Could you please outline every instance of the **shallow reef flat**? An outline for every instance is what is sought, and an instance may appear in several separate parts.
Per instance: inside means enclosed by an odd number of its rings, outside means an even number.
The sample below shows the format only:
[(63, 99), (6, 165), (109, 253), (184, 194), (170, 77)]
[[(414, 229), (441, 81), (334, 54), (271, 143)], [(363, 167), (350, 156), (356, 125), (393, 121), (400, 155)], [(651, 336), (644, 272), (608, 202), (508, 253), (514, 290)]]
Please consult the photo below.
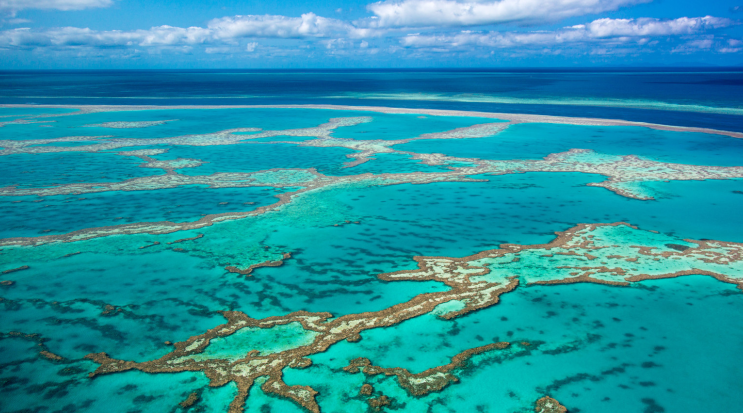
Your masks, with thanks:
[[(238, 394), (230, 405), (230, 411), (243, 411), (244, 399), (257, 378), (268, 376), (260, 388), (265, 392), (290, 399), (309, 411), (321, 411), (316, 399), (317, 391), (307, 386), (286, 384), (282, 378), (284, 368), (305, 368), (312, 364), (308, 356), (324, 352), (339, 341), (356, 342), (366, 330), (388, 327), (433, 312), (440, 318), (450, 320), (498, 304), (501, 295), (508, 294), (521, 285), (571, 284), (576, 282), (625, 286), (648, 279), (672, 278), (685, 275), (705, 274), (742, 288), (743, 244), (714, 241), (683, 240), (637, 229), (623, 223), (580, 225), (561, 233), (549, 244), (526, 246), (506, 244), (496, 250), (484, 251), (473, 256), (459, 259), (440, 257), (415, 257), (419, 269), (380, 274), (379, 278), (386, 281), (407, 280), (437, 281), (447, 285), (448, 290), (421, 294), (404, 303), (397, 304), (379, 311), (354, 314), (333, 318), (331, 314), (300, 311), (281, 316), (254, 319), (241, 312), (224, 312), (227, 323), (173, 345), (175, 349), (159, 359), (143, 362), (124, 361), (110, 358), (105, 352), (85, 356), (101, 365), (90, 377), (135, 369), (151, 373), (171, 373), (185, 371), (203, 371), (216, 387), (231, 381), (238, 385)], [(400, 385), (412, 396), (422, 396), (442, 389), (459, 380), (451, 371), (459, 371), (470, 357), (493, 351), (508, 350), (507, 359), (531, 352), (531, 343), (525, 340), (518, 343), (500, 342), (468, 350), (453, 357), (450, 363), (414, 375), (405, 369), (385, 370), (371, 364), (366, 358), (352, 360), (344, 370), (355, 374), (361, 369), (368, 375), (396, 376)], [(272, 329), (274, 346), (249, 345), (250, 351), (225, 351), (226, 341), (246, 328)], [(592, 265), (582, 260), (567, 266), (557, 260), (544, 260), (541, 268), (534, 268), (533, 260), (520, 258), (531, 253), (546, 256), (580, 256), (596, 263)], [(628, 274), (622, 267), (607, 268), (619, 259), (638, 267)], [(289, 339), (283, 327), (294, 324)], [(307, 332), (303, 335), (295, 331), (299, 326)], [(238, 344), (245, 339), (233, 339)]]
[(520, 123), (543, 123), (585, 125), (625, 126), (645, 126), (653, 129), (710, 133), (734, 137), (743, 137), (743, 133), (705, 128), (675, 126), (641, 122), (626, 121), (619, 119), (610, 119), (556, 116), (533, 114), (483, 112), (474, 111), (449, 110), (418, 108), (406, 108), (375, 106), (315, 104), (291, 105), (181, 105), (177, 106), (135, 105), (41, 105), (1, 104), (0, 109), (12, 109), (37, 108), (43, 110), (65, 109), (69, 111), (63, 115), (80, 115), (107, 112), (177, 109), (293, 109), (307, 109), (358, 112), (374, 112), (386, 114), (401, 114), (425, 116), (438, 116), (497, 119)]
[[(81, 195), (62, 195), (39, 197), (0, 197), (0, 237), (31, 237), (43, 235), (68, 233), (89, 226), (99, 227), (120, 225), (130, 223), (171, 221), (176, 223), (196, 221), (205, 215), (246, 212), (275, 203), (282, 190), (269, 187), (225, 188), (209, 188), (204, 185), (192, 185), (154, 191), (147, 190), (118, 192), (114, 191)], [(283, 191), (293, 189), (289, 187)]]
[(704, 134), (695, 132), (679, 133), (636, 126), (602, 126), (537, 123), (522, 123), (510, 126), (496, 135), (474, 140), (469, 145), (461, 145), (451, 140), (420, 140), (393, 147), (399, 150), (419, 153), (441, 153), (456, 157), (500, 160), (515, 159), (536, 159), (561, 151), (566, 147), (588, 149), (601, 153), (613, 155), (622, 155), (631, 154), (661, 162), (723, 166), (739, 166), (741, 149), (743, 140), (731, 139), (725, 136)]
[(297, 107), (0, 107), (0, 167), (6, 172), (0, 185), (0, 412), (42, 411), (303, 412), (392, 411), (426, 412), (731, 411), (742, 403), (738, 345), (743, 339), (743, 321), (729, 315), (743, 311), (743, 217), (738, 211), (743, 195), (743, 142), (739, 133), (607, 120), (413, 109), (321, 105)]
[[(367, 128), (361, 127), (340, 137), (371, 139), (399, 138), (401, 132), (411, 137), (421, 133), (430, 133), (492, 121), (487, 118), (452, 116), (421, 116), (416, 114), (400, 115), (351, 110), (301, 110), (294, 109), (222, 107), (208, 110), (173, 107), (152, 107), (144, 108), (124, 106), (113, 111), (90, 108), (34, 108), (11, 108), (0, 105), (0, 117), (0, 126), (6, 121), (2, 139), (52, 139), (75, 135), (89, 136), (102, 135), (141, 139), (209, 133), (218, 130), (237, 129), (247, 124), (265, 130), (285, 129), (289, 124), (293, 128), (313, 127), (319, 118), (375, 116), (377, 126)], [(9, 114), (15, 112), (26, 113), (20, 117)]]
[(0, 187), (52, 187), (60, 185), (75, 183), (120, 181), (133, 178), (163, 174), (155, 169), (149, 169), (139, 168), (142, 163), (139, 159), (125, 158), (109, 153), (76, 153), (62, 154), (53, 153), (40, 155), (30, 154), (20, 154), (2, 158), (3, 172), (0, 176)]

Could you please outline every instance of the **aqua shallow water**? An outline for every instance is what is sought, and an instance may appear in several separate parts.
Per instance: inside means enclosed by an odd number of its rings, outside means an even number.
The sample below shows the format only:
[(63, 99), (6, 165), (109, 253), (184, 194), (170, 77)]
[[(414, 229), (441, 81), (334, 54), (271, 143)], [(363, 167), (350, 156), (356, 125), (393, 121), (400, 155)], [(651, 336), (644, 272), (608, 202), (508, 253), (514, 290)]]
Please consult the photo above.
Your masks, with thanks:
[(276, 168), (316, 168), (320, 173), (331, 174), (341, 168), (345, 162), (352, 161), (345, 156), (354, 151), (343, 148), (327, 148), (301, 147), (290, 144), (244, 144), (239, 145), (199, 147), (195, 146), (180, 146), (172, 148), (165, 154), (157, 156), (156, 159), (196, 158), (209, 162), (199, 167), (180, 170), (184, 175), (206, 175), (219, 172), (252, 172)]
[[(38, 260), (45, 251), (59, 256), (80, 251), (85, 253), (44, 263), (32, 263), (32, 269), (11, 276), (18, 284), (6, 290), (6, 298), (43, 298), (47, 301), (70, 301), (84, 290), (84, 297), (119, 306), (135, 305), (150, 309), (144, 314), (175, 314), (179, 317), (191, 317), (193, 304), (208, 311), (239, 309), (255, 317), (279, 315), (298, 310), (327, 311), (337, 315), (382, 309), (424, 292), (439, 291), (441, 287), (432, 283), (381, 282), (374, 277), (379, 273), (415, 267), (410, 257), (416, 255), (462, 256), (494, 247), (503, 242), (542, 243), (553, 239), (551, 233), (572, 226), (569, 222), (610, 222), (625, 220), (649, 228), (696, 238), (705, 233), (714, 238), (737, 240), (738, 221), (715, 223), (715, 218), (726, 213), (711, 204), (724, 204), (724, 199), (684, 197), (648, 202), (625, 200), (604, 189), (576, 186), (586, 181), (579, 174), (526, 174), (515, 176), (497, 177), (491, 182), (464, 185), (457, 183), (433, 184), (419, 186), (401, 185), (328, 194), (321, 203), (346, 212), (334, 219), (356, 218), (362, 223), (333, 226), (334, 221), (302, 223), (293, 213), (284, 220), (274, 216), (263, 224), (238, 221), (220, 224), (213, 228), (162, 237), (143, 235), (128, 243), (100, 241), (36, 247)], [(275, 251), (292, 252), (295, 256), (279, 268), (258, 269), (253, 277), (243, 279), (227, 273), (216, 264), (227, 265), (214, 254), (221, 250), (228, 255), (249, 254), (243, 246), (250, 246), (254, 241)], [(170, 246), (165, 241), (199, 234), (206, 234), (202, 239)], [(681, 226), (674, 210), (683, 217), (691, 211), (699, 218)], [(169, 268), (174, 259), (192, 267), (184, 275), (179, 267)], [(3, 268), (14, 268), (30, 262), (15, 253), (19, 261), (9, 263)], [(589, 202), (603, 212), (595, 215), (587, 208)], [(198, 279), (198, 288), (175, 288), (178, 284), (192, 285)], [(467, 214), (458, 213), (464, 201), (469, 206)], [(438, 206), (421, 208), (423, 200)], [(164, 245), (139, 249), (157, 241)], [(185, 252), (166, 251), (176, 247), (186, 248)], [(56, 274), (52, 283), (44, 273)], [(526, 210), (529, 219), (517, 219)], [(687, 182), (686, 186), (703, 185), (699, 182)], [(236, 240), (225, 246), (224, 241), (230, 238)], [(76, 281), (64, 281), (74, 274)], [(716, 193), (725, 194), (721, 185)], [(738, 197), (728, 189), (729, 197)]]
[[(329, 312), (335, 317), (384, 310), (422, 294), (448, 290), (442, 283), (431, 281), (381, 281), (378, 273), (416, 269), (415, 256), (463, 257), (506, 243), (541, 244), (579, 223), (627, 222), (668, 235), (677, 247), (692, 245), (681, 238), (742, 242), (743, 217), (737, 212), (743, 198), (743, 180), (653, 182), (645, 184), (657, 199), (640, 202), (588, 184), (606, 179), (592, 174), (537, 172), (499, 176), (477, 175), (480, 181), (385, 185), (385, 181), (368, 178), (336, 183), (306, 193), (265, 214), (166, 234), (145, 233), (0, 249), (0, 272), (28, 265), (29, 269), (1, 274), (0, 297), (0, 332), (38, 333), (37, 338), (0, 337), (0, 404), (3, 413), (37, 409), (89, 411), (171, 411), (193, 391), (200, 396), (192, 411), (224, 411), (237, 392), (234, 384), (210, 389), (203, 373), (153, 374), (130, 372), (87, 378), (98, 365), (82, 357), (103, 351), (113, 358), (143, 362), (164, 356), (174, 348), (166, 343), (186, 340), (226, 322), (220, 311), (241, 311), (253, 318), (278, 317), (296, 311)], [(743, 333), (734, 316), (742, 306), (740, 290), (709, 277), (693, 276), (642, 283), (628, 288), (588, 284), (519, 287), (494, 306), (451, 321), (440, 320), (432, 312), (390, 327), (362, 331), (360, 343), (341, 342), (312, 357), (313, 367), (283, 370), (286, 384), (313, 386), (323, 412), (366, 411), (366, 399), (357, 395), (365, 380), (395, 400), (391, 407), (413, 411), (533, 411), (534, 400), (549, 393), (572, 411), (727, 411), (741, 403), (737, 388), (743, 383), (736, 350)], [(143, 191), (110, 191), (91, 194), (0, 198), (2, 237), (52, 235), (101, 226), (157, 221), (195, 222), (205, 214), (246, 211), (277, 201), (274, 195), (297, 188), (292, 185), (280, 189), (191, 186)], [(737, 139), (632, 128), (601, 128), (554, 125), (517, 125), (491, 138), (427, 141), (398, 146), (402, 149), (486, 158), (538, 157), (580, 146), (613, 155), (634, 154), (668, 162), (735, 166), (739, 147)], [(267, 145), (153, 146), (169, 150), (155, 159), (196, 158), (210, 163), (177, 171), (192, 176), (224, 172), (252, 172), (273, 168), (315, 168), (337, 180), (360, 174), (449, 172), (446, 167), (425, 165), (399, 154), (376, 154), (372, 160), (352, 168), (342, 168), (352, 149), (304, 147), (293, 144)], [(0, 162), (7, 183), (30, 188), (63, 183), (117, 181), (162, 171), (138, 166), (142, 161), (128, 155), (73, 153), (2, 156)], [(451, 357), (465, 350), (502, 340), (534, 343), (531, 351), (515, 350), (505, 356), (478, 355), (460, 375), (461, 382), (421, 398), (409, 397), (393, 378), (370, 378), (341, 371), (351, 358), (366, 357), (381, 367), (404, 367), (415, 373), (448, 363)], [(316, 335), (292, 323), (270, 329), (244, 329), (229, 337), (217, 339), (193, 359), (239, 359), (255, 348), (268, 355), (309, 344)], [(419, 117), (370, 114), (372, 122), (336, 129), (334, 136), (360, 140), (408, 137), (479, 123), (478, 119), (428, 121)], [(194, 132), (212, 133), (230, 125), (288, 128), (318, 126), (337, 113), (332, 111), (266, 110), (206, 124), (209, 113), (189, 110)], [(260, 391), (261, 378), (251, 390), (245, 407), (256, 410), (303, 411), (295, 403)], [(175, 127), (177, 122), (140, 129), (110, 129), (123, 137), (173, 136), (155, 131)], [(118, 113), (96, 114), (96, 121), (148, 121), (164, 115), (144, 111), (127, 118)], [(227, 270), (281, 259), (284, 253), (292, 254), (279, 266), (256, 268), (246, 277)], [(65, 360), (51, 361), (39, 354), (38, 341)], [(33, 136), (36, 125), (13, 125)]]
[[(24, 125), (7, 125), (4, 131), (5, 139), (42, 139), (59, 138), (67, 136), (108, 136), (132, 138), (137, 139), (170, 137), (194, 134), (202, 134), (237, 128), (260, 128), (265, 130), (284, 129), (288, 123), (295, 128), (313, 127), (325, 122), (331, 117), (343, 117), (349, 114), (329, 111), (290, 111), (278, 109), (266, 110), (225, 109), (189, 110), (162, 109), (145, 111), (139, 110), (82, 114), (73, 116), (46, 117), (38, 119), (52, 123)], [(166, 123), (144, 127), (119, 129), (110, 127), (96, 126), (107, 122), (146, 122), (167, 121)], [(1, 108), (1, 114), (10, 109)], [(37, 125), (52, 126), (42, 128)]]
[[(586, 285), (521, 288), (504, 296), (497, 306), (455, 321), (447, 321), (426, 316), (389, 328), (362, 333), (362, 340), (356, 344), (341, 343), (324, 354), (313, 357), (314, 365), (306, 370), (290, 370), (286, 377), (289, 384), (308, 384), (326, 389), (321, 397), (330, 412), (340, 412), (349, 406), (362, 410), (363, 402), (355, 397), (364, 381), (394, 398), (409, 411), (447, 411), (453, 407), (466, 411), (515, 412), (533, 411), (533, 400), (546, 393), (560, 400), (572, 411), (725, 411), (742, 402), (732, 383), (738, 383), (741, 371), (738, 365), (717, 365), (716, 357), (735, 359), (737, 345), (743, 336), (743, 325), (726, 317), (727, 313), (741, 311), (743, 296), (739, 290), (704, 276), (641, 283), (636, 289)], [(461, 383), (452, 385), (443, 392), (412, 399), (390, 378), (377, 377), (364, 379), (364, 375), (339, 372), (352, 358), (365, 357), (381, 367), (404, 367), (415, 373), (448, 363), (451, 357), (466, 349), (500, 341), (530, 341), (534, 350), (502, 361), (494, 357), (481, 356), (461, 377)], [(327, 386), (327, 380), (340, 374), (350, 376), (339, 386)], [(650, 404), (656, 410), (646, 410)]]
[(126, 157), (105, 153), (71, 153), (65, 154), (50, 153), (46, 154), (16, 154), (0, 157), (4, 172), (0, 176), (0, 186), (6, 186), (15, 185), (25, 187), (40, 187), (64, 184), (86, 182), (104, 182), (121, 181), (132, 178), (162, 174), (161, 170), (139, 167), (143, 162), (136, 158)]
[(468, 118), (448, 116), (435, 116), (408, 114), (387, 114), (360, 112), (354, 112), (360, 115), (372, 116), (375, 121), (350, 128), (342, 128), (333, 135), (338, 138), (362, 140), (392, 140), (414, 138), (423, 134), (439, 132), (478, 124), (503, 122), (501, 120), (490, 118), (480, 118), (474, 117)]
[(443, 153), (449, 156), (504, 160), (511, 159), (535, 159), (570, 149), (590, 149), (600, 153), (619, 155), (633, 154), (662, 162), (702, 165), (738, 166), (743, 155), (743, 139), (689, 132), (682, 133), (627, 126), (612, 127), (543, 124), (513, 124), (504, 131), (492, 137), (474, 139), (466, 144), (450, 140), (421, 140), (394, 146), (398, 150), (425, 153)]
[(279, 201), (276, 195), (286, 191), (270, 187), (227, 188), (210, 189), (204, 186), (194, 185), (156, 191), (115, 191), (78, 195), (62, 195), (42, 197), (0, 197), (0, 237), (35, 236), (65, 233), (89, 227), (99, 227), (131, 223), (168, 221), (173, 222), (196, 221), (205, 215), (235, 212), (247, 212)]
[[(34, 119), (45, 123), (22, 125), (5, 125), (2, 139), (16, 140), (33, 139), (49, 139), (73, 136), (107, 136), (139, 139), (172, 137), (186, 135), (213, 133), (224, 130), (240, 128), (257, 128), (263, 130), (277, 130), (315, 127), (333, 118), (345, 117), (374, 116), (375, 126), (362, 125), (351, 129), (342, 129), (335, 135), (340, 138), (359, 139), (394, 139), (411, 138), (420, 134), (438, 132), (481, 123), (494, 122), (498, 120), (472, 117), (450, 117), (407, 115), (391, 115), (361, 111), (343, 111), (315, 109), (228, 109), (170, 109), (119, 111), (98, 113), (89, 113), (72, 116), (53, 116)], [(111, 122), (149, 122), (166, 122), (158, 125), (120, 129), (100, 125)], [(16, 119), (13, 114), (23, 110), (15, 108), (0, 108), (0, 116), (9, 115), (8, 119), (0, 117), (0, 122)], [(74, 112), (74, 109), (48, 109), (49, 114)]]
[(353, 167), (329, 171), (330, 175), (355, 175), (369, 173), (376, 175), (394, 173), (428, 172), (431, 173), (445, 171), (449, 169), (444, 165), (427, 165), (412, 159), (410, 155), (394, 153), (381, 153), (375, 155), (368, 161)]

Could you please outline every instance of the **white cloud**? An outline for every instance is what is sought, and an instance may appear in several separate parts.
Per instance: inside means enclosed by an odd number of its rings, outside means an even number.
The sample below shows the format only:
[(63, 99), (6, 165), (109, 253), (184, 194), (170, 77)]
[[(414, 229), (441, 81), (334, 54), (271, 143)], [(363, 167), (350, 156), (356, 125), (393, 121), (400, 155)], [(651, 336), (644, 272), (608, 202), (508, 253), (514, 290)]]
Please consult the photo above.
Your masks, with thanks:
[(125, 31), (97, 31), (86, 28), (64, 27), (37, 32), (27, 28), (22, 28), (0, 32), (0, 46), (30, 47), (49, 46), (91, 46), (95, 47), (138, 46), (168, 46), (204, 43), (208, 39), (209, 33), (204, 29), (195, 27), (189, 28), (182, 28), (167, 26), (160, 26), (147, 30)]
[(420, 47), (456, 47), (469, 45), (498, 48), (507, 48), (516, 47), (522, 45), (551, 45), (582, 40), (584, 37), (582, 32), (574, 31), (568, 31), (564, 32), (540, 32), (518, 33), (513, 32), (501, 33), (496, 32), (478, 33), (461, 33), (454, 35), (444, 35), (424, 36), (418, 35), (408, 36), (401, 39), (401, 43), (405, 46)]
[(685, 43), (674, 48), (671, 52), (674, 53), (691, 53), (702, 50), (708, 50), (712, 48), (713, 44), (713, 38), (703, 38), (689, 41)]
[(411, 35), (401, 38), (401, 44), (410, 47), (440, 47), (444, 46), (455, 47), (470, 45), (497, 48), (510, 48), (524, 46), (549, 46), (583, 42), (599, 42), (620, 44), (630, 42), (641, 44), (649, 43), (648, 37), (689, 35), (701, 33), (707, 30), (729, 26), (737, 23), (728, 19), (705, 16), (707, 17), (691, 18), (685, 17), (673, 20), (644, 19), (599, 19), (587, 24), (568, 27), (557, 31), (513, 32), (494, 32), (474, 33), (468, 31), (453, 35)]
[(351, 34), (357, 29), (345, 21), (318, 16), (313, 13), (307, 13), (299, 17), (290, 17), (275, 15), (269, 15), (261, 16), (255, 15), (226, 17), (210, 21), (207, 28), (212, 31), (214, 37), (219, 39), (243, 37), (297, 38), (308, 37), (326, 37), (336, 34), (346, 33)]
[(342, 38), (327, 40), (323, 41), (324, 45), (325, 44), (326, 49), (340, 49), (345, 48), (350, 44), (347, 40)]
[(233, 47), (227, 46), (221, 46), (219, 47), (207, 47), (203, 50), (208, 54), (228, 54), (233, 53), (236, 51)]
[(13, 13), (25, 9), (45, 9), (68, 10), (80, 10), (88, 8), (94, 8), (107, 7), (113, 4), (113, 0), (0, 0), (0, 11), (9, 11)]
[(0, 32), (0, 46), (30, 47), (53, 46), (61, 47), (66, 46), (118, 47), (129, 46), (166, 46), (223, 43), (236, 44), (237, 40), (245, 38), (308, 38), (343, 37), (357, 38), (372, 34), (375, 30), (359, 29), (348, 23), (340, 20), (321, 17), (310, 12), (299, 17), (291, 17), (267, 15), (261, 16), (235, 16), (211, 20), (206, 27), (192, 27), (184, 28), (169, 26), (159, 26), (144, 30), (122, 31), (115, 30), (105, 31), (98, 31), (85, 28), (65, 27), (39, 31), (24, 28)]
[[(739, 23), (728, 19), (709, 16), (692, 18), (684, 17), (672, 20), (641, 19), (598, 19), (588, 23), (550, 31), (518, 31), (504, 32), (463, 30), (455, 33), (431, 34), (428, 29), (416, 30), (420, 32), (397, 38), (402, 31), (392, 29), (360, 28), (346, 21), (318, 16), (313, 13), (307, 13), (297, 17), (270, 15), (256, 15), (236, 16), (213, 19), (204, 27), (190, 27), (158, 26), (143, 30), (114, 30), (100, 31), (87, 28), (66, 27), (47, 29), (18, 28), (0, 31), (0, 49), (37, 49), (46, 48), (71, 51), (96, 48), (101, 49), (137, 50), (149, 53), (190, 53), (193, 47), (211, 54), (246, 54), (261, 55), (283, 53), (304, 53), (318, 46), (333, 54), (350, 52), (370, 54), (382, 51), (393, 54), (407, 47), (409, 54), (432, 52), (473, 51), (488, 53), (493, 49), (510, 49), (517, 53), (529, 53), (547, 50), (551, 53), (562, 53), (558, 45), (591, 45), (595, 54), (615, 52), (621, 48), (655, 48), (662, 37), (678, 36), (687, 43), (679, 46), (679, 41), (669, 42), (667, 49), (676, 46), (678, 52), (709, 50), (731, 53), (742, 48), (738, 41), (722, 44), (723, 39), (703, 36), (709, 31)], [(289, 48), (272, 46), (270, 41), (260, 45), (259, 53), (254, 53), (259, 46), (255, 39), (278, 39), (274, 43), (284, 45), (289, 42), (281, 39), (311, 39)], [(385, 33), (400, 41), (397, 45), (372, 45), (371, 38)], [(594, 0), (557, 0), (562, 5), (572, 2), (583, 4)], [(502, 3), (516, 0), (501, 0)], [(520, 4), (533, 1), (523, 0)]]
[(662, 20), (646, 18), (634, 19), (611, 19), (607, 18), (595, 20), (587, 25), (587, 29), (592, 37), (638, 36), (660, 36), (690, 34), (697, 33), (703, 30), (712, 29), (729, 26), (733, 24), (731, 20), (723, 18), (719, 18), (711, 16), (706, 16), (699, 18), (692, 18), (684, 17), (673, 20)]
[(371, 4), (366, 7), (378, 18), (367, 22), (372, 27), (408, 27), (484, 25), (511, 22), (527, 22), (554, 21), (569, 17), (615, 10), (623, 6), (646, 2), (651, 0), (486, 0), (388, 0)]

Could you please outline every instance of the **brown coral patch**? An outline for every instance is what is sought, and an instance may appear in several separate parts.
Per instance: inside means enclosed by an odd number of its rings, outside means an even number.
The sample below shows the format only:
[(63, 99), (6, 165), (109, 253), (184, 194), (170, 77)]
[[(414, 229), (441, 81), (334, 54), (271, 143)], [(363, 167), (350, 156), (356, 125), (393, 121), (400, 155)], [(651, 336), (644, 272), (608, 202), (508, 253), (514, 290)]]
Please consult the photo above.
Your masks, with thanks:
[(567, 413), (567, 408), (562, 405), (556, 400), (548, 396), (544, 396), (536, 402), (535, 413)]
[(373, 386), (370, 384), (367, 383), (363, 385), (362, 386), (359, 392), (359, 395), (366, 396), (370, 396), (373, 392)]
[(28, 265), (23, 265), (23, 266), (16, 268), (3, 271), (2, 274), (7, 274), (19, 271), (26, 270), (30, 268)]
[(44, 350), (43, 350), (39, 352), (40, 355), (50, 360), (56, 361), (60, 361), (64, 358), (48, 351)]
[(102, 316), (110, 316), (122, 311), (121, 308), (108, 304), (107, 303), (104, 307), (103, 311), (101, 313)]
[(371, 408), (375, 411), (379, 411), (383, 407), (391, 404), (392, 399), (385, 395), (381, 395), (380, 397), (367, 399), (367, 402)]
[(452, 372), (457, 369), (461, 369), (469, 359), (475, 355), (493, 350), (503, 350), (511, 344), (507, 342), (499, 342), (467, 350), (452, 357), (451, 362), (445, 365), (432, 368), (416, 374), (410, 373), (407, 369), (398, 367), (392, 368), (383, 368), (372, 364), (368, 358), (358, 358), (351, 361), (343, 370), (350, 373), (356, 373), (362, 370), (365, 375), (372, 376), (377, 375), (396, 376), (399, 384), (413, 396), (423, 396), (431, 392), (438, 392), (452, 383), (460, 381)]
[[(260, 388), (265, 392), (275, 394), (293, 401), (310, 412), (320, 412), (315, 397), (317, 392), (308, 386), (288, 386), (283, 382), (282, 373), (285, 367), (300, 367), (308, 365), (307, 356), (325, 351), (332, 345), (346, 339), (359, 337), (359, 333), (368, 329), (391, 326), (412, 318), (431, 312), (438, 305), (463, 297), (469, 297), (475, 301), (472, 305), (454, 313), (443, 315), (442, 318), (452, 318), (497, 303), (499, 295), (512, 290), (518, 285), (518, 280), (511, 279), (504, 284), (459, 282), (454, 284), (454, 288), (448, 291), (420, 294), (409, 301), (379, 311), (348, 315), (331, 319), (332, 315), (328, 313), (310, 313), (301, 311), (282, 316), (254, 319), (240, 312), (223, 312), (228, 322), (183, 342), (175, 343), (174, 350), (159, 359), (140, 363), (113, 359), (104, 353), (90, 354), (85, 357), (101, 365), (89, 377), (135, 369), (150, 373), (172, 373), (186, 371), (203, 371), (211, 381), (211, 386), (221, 386), (230, 381), (237, 383), (238, 393), (229, 407), (230, 413), (242, 412), (245, 400), (252, 385), (260, 377), (270, 377)], [(270, 328), (277, 325), (285, 325), (293, 322), (299, 322), (305, 330), (313, 331), (317, 334), (312, 344), (264, 355), (246, 348), (243, 357), (237, 360), (221, 359), (198, 359), (194, 356), (204, 351), (213, 338), (228, 336), (246, 327)]]
[(186, 399), (179, 403), (179, 404), (183, 409), (188, 408), (192, 406), (199, 400), (199, 396), (197, 392), (191, 392)]
[(170, 242), (166, 243), (170, 245), (173, 244), (180, 243), (188, 241), (191, 241), (202, 238), (205, 235), (203, 234), (198, 234), (198, 235), (193, 237), (180, 239)]
[(143, 249), (151, 247), (158, 245), (160, 245), (160, 242), (157, 242), (157, 241), (150, 244), (143, 246), (139, 247), (139, 249)]
[(285, 261), (291, 258), (291, 253), (284, 253), (282, 260), (272, 261), (267, 261), (260, 263), (251, 265), (247, 268), (243, 269), (233, 266), (226, 266), (225, 269), (230, 272), (240, 274), (246, 276), (250, 276), (253, 271), (258, 268), (267, 267), (278, 267), (283, 265)]

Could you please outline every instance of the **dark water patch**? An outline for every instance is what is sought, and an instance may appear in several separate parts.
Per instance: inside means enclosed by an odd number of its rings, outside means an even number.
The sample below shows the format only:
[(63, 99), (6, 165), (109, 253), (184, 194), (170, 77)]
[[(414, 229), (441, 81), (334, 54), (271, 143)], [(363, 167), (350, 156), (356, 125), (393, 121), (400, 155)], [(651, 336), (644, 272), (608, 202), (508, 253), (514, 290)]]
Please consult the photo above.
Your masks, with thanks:
[(662, 406), (657, 403), (654, 399), (650, 398), (644, 398), (641, 400), (644, 405), (646, 405), (645, 410), (644, 408), (643, 413), (661, 413), (667, 411)]
[(675, 244), (666, 244), (666, 247), (682, 252), (690, 248), (691, 247), (683, 245)]

